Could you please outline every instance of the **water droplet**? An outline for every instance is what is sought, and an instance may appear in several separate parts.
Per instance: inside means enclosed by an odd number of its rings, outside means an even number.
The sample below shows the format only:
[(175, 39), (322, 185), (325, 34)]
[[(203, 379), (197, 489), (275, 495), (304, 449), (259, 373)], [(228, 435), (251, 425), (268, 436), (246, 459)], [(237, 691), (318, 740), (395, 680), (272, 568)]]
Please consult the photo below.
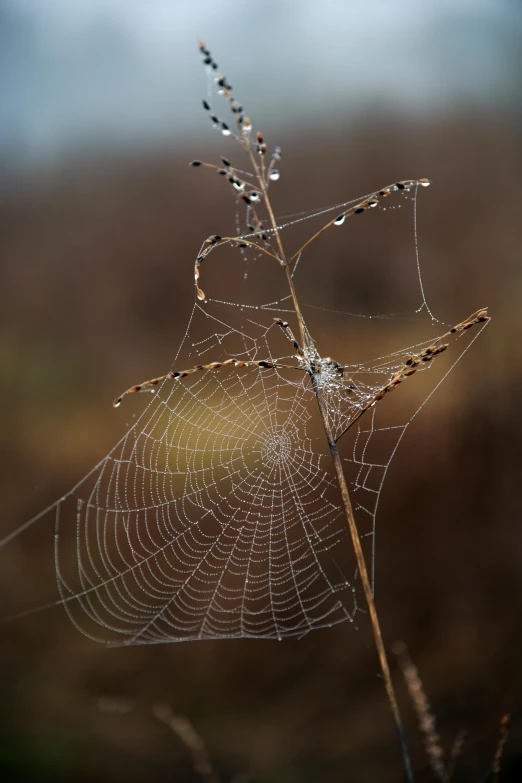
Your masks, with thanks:
[(279, 180), (280, 176), (280, 174), (278, 170), (275, 169), (270, 172), (269, 178), (271, 181), (275, 181)]
[(261, 201), (260, 200), (260, 194), (256, 192), (251, 192), (249, 195), (250, 201), (255, 202)]
[(231, 131), (229, 128), (222, 128), (221, 132), (223, 136), (230, 136), (232, 132)]
[(426, 187), (430, 186), (431, 183), (428, 179), (424, 178), (423, 178), (418, 181), (421, 186)]
[(344, 222), (346, 217), (345, 213), (342, 213), (334, 219), (333, 224), (337, 226), (341, 226)]
[(369, 208), (373, 208), (377, 206), (378, 205), (378, 201), (377, 200), (373, 200), (368, 202), (368, 206)]
[(233, 184), (233, 185), (236, 189), (240, 191), (244, 189), (245, 187), (245, 183), (237, 181), (236, 180)]
[(205, 300), (206, 296), (202, 289), (198, 288), (197, 291), (197, 298), (201, 301)]

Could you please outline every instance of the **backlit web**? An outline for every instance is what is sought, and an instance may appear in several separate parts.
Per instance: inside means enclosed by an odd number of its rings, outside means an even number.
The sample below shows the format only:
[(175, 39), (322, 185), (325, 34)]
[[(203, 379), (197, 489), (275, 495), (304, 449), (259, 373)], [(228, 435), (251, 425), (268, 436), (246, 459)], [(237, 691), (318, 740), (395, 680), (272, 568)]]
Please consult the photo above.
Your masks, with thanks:
[[(147, 387), (152, 393), (123, 401), (138, 410), (148, 403), (136, 422), (105, 458), (63, 498), (4, 539), (2, 546), (32, 526), (53, 519), (57, 598), (51, 605), (62, 605), (73, 623), (88, 637), (107, 643), (142, 644), (197, 639), (246, 637), (280, 639), (346, 621), (356, 622), (358, 611), (364, 611), (342, 503), (309, 375), (311, 363), (326, 404), (333, 437), (341, 437), (343, 463), (367, 563), (374, 571), (376, 514), (384, 478), (396, 449), (416, 411), (394, 421), (380, 415), (388, 403), (377, 399), (410, 356), (420, 356), (434, 341), (433, 330), (428, 340), (366, 362), (347, 365), (344, 357), (321, 357), (309, 332), (300, 356), (275, 318), (292, 318), (291, 301), (283, 286), (275, 301), (267, 302), (248, 287), (251, 264), (276, 265), (262, 250), (274, 244), (274, 231), (258, 225), (252, 203), (242, 204), (237, 238), (207, 242), (197, 258), (205, 254), (205, 264), (219, 265), (219, 254), (235, 253), (245, 271), (243, 283), (225, 298), (213, 298), (211, 288), (197, 298), (170, 376)], [(282, 230), (320, 215), (339, 226), (362, 199), (277, 221)], [(412, 274), (418, 274), (420, 297), (417, 316), (434, 325), (423, 291), (418, 260), (414, 252)], [(390, 197), (406, 198), (416, 210), (418, 182), (390, 189)], [(455, 355), (445, 366), (446, 375), (463, 353), (462, 346), (452, 346)], [(183, 377), (182, 370), (215, 362), (221, 366), (200, 369)], [(234, 168), (232, 176), (242, 183), (248, 175)], [(195, 283), (202, 286), (199, 265)]]

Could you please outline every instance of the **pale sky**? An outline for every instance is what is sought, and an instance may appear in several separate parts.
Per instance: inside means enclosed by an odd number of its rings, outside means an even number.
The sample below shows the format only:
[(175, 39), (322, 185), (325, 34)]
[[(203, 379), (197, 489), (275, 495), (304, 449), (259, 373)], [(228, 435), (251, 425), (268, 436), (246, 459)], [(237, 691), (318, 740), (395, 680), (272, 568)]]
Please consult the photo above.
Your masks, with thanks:
[(161, 143), (168, 138), (184, 143), (189, 134), (206, 131), (200, 113), (200, 99), (205, 96), (206, 84), (195, 43), (202, 37), (225, 72), (251, 113), (262, 107), (263, 117), (282, 126), (322, 112), (343, 123), (376, 103), (395, 112), (420, 113), (438, 112), (452, 106), (480, 106), (490, 110), (520, 108), (522, 79), (522, 3), (506, 0), (270, 0), (261, 3), (245, 0), (0, 0), (0, 154), (29, 157), (59, 156), (73, 149)]

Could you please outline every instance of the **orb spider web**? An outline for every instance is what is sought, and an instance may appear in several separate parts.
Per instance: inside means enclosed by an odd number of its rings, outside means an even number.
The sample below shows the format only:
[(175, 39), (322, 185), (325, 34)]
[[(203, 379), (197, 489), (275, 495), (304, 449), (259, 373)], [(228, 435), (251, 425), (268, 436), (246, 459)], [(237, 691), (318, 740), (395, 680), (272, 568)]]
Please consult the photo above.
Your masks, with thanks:
[[(239, 331), (230, 312), (228, 324), (222, 320), (221, 305), (208, 302), (204, 307), (196, 302), (181, 352), (204, 360), (219, 355), (211, 368), (166, 378), (155, 388), (152, 400), (123, 438), (85, 478), (54, 505), (3, 540), (2, 545), (42, 518), (54, 518), (54, 555), (58, 601), (76, 627), (88, 637), (109, 644), (140, 644), (214, 638), (282, 638), (304, 635), (314, 629), (355, 620), (362, 609), (358, 600), (357, 573), (347, 534), (343, 510), (324, 436), (314, 425), (314, 396), (307, 378), (293, 354), (281, 355), (284, 338), (277, 322), (267, 326), (241, 314)], [(399, 425), (379, 427), (377, 399), (414, 349), (421, 356), (424, 344), (340, 371), (332, 360), (320, 360), (320, 376), (336, 437), (350, 429), (351, 443), (343, 459), (361, 536), (373, 572), (375, 560), (375, 518), (384, 479), (396, 449), (414, 415)], [(191, 334), (210, 322), (215, 329), (208, 338), (191, 342)]]

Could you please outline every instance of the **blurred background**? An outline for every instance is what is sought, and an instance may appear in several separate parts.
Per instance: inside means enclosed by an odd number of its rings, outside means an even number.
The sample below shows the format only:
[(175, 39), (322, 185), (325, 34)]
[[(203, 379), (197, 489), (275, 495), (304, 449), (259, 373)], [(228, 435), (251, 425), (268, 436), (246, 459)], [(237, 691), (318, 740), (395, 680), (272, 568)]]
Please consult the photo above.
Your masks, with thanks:
[[(232, 142), (211, 130), (200, 106), (208, 88), (195, 41), (203, 38), (269, 144), (282, 145), (281, 178), (272, 191), (276, 212), (281, 215), (335, 204), (409, 177), (429, 177), (434, 185), (419, 198), (419, 241), (426, 296), (436, 316), (452, 324), (487, 304), (494, 320), (415, 421), (392, 464), (381, 499), (377, 532), (377, 600), (387, 646), (403, 638), (420, 670), (447, 749), (460, 728), (470, 732), (461, 763), (462, 780), (481, 781), (490, 766), (502, 712), (515, 712), (504, 764), (504, 780), (519, 780), (522, 773), (521, 675), (522, 543), (519, 490), (522, 431), (519, 398), (522, 370), (521, 339), (522, 7), (516, 0), (400, 0), (238, 3), (231, 0), (3, 0), (0, 4), (0, 153), (2, 430), (1, 434), (2, 536), (65, 493), (112, 447), (144, 403), (138, 397), (115, 413), (110, 402), (122, 388), (169, 370), (193, 303), (193, 259), (208, 234), (234, 229), (234, 207), (220, 179), (186, 165), (193, 157), (213, 161), (233, 152)], [(402, 780), (400, 762), (368, 627), (320, 630), (297, 642), (222, 641), (108, 650), (78, 635), (59, 609), (2, 627), (0, 651), (0, 778), (15, 781), (197, 781), (187, 748), (152, 713), (159, 701), (189, 718), (203, 737), (221, 779), (289, 783)], [(368, 215), (368, 222), (326, 236), (305, 261), (297, 279), (304, 300), (368, 315), (417, 307), (411, 210)], [(29, 593), (36, 594), (52, 560), (52, 536), (34, 529), (0, 551), (1, 615), (15, 613)], [(416, 322), (386, 321), (386, 330), (371, 331), (369, 319), (350, 322), (340, 338), (337, 325), (323, 319), (314, 323), (317, 334), (349, 362), (349, 339), (373, 357), (414, 342)], [(412, 708), (392, 661), (418, 781), (430, 779)], [(233, 264), (226, 283), (236, 283)]]

